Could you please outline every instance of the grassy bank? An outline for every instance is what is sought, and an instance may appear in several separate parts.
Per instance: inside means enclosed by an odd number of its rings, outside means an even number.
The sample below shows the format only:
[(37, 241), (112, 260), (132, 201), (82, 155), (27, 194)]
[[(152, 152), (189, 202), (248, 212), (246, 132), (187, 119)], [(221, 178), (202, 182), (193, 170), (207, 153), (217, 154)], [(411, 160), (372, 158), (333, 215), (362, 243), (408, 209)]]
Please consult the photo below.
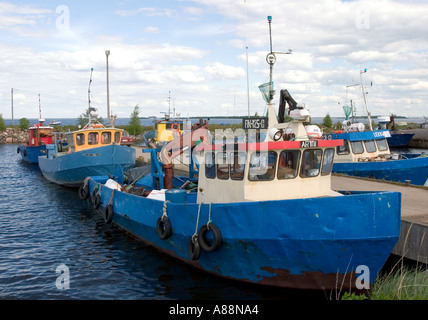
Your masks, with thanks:
[(420, 265), (415, 267), (405, 265), (400, 262), (394, 266), (390, 272), (379, 276), (370, 292), (365, 294), (346, 293), (342, 296), (342, 300), (428, 300), (428, 270), (426, 266), (422, 267)]

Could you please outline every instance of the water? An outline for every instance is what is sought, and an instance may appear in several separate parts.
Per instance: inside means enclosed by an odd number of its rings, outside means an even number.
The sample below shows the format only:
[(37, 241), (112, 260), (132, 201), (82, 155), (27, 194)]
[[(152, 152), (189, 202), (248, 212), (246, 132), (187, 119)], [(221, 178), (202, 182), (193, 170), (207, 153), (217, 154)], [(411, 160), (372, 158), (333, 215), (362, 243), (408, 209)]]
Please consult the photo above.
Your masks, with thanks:
[[(198, 299), (243, 300), (278, 299), (325, 300), (331, 293), (296, 290), (268, 289), (219, 278), (197, 270), (161, 254), (114, 225), (106, 225), (100, 214), (92, 210), (90, 202), (80, 200), (75, 189), (60, 187), (45, 180), (37, 165), (30, 165), (20, 160), (20, 155), (16, 153), (17, 145), (0, 145), (0, 299), (38, 300), (53, 299), (77, 299), (81, 300), (108, 299), (194, 300)], [(65, 282), (56, 283), (62, 275), (56, 272), (57, 266), (65, 265), (68, 269), (70, 278), (69, 289), (61, 290)]]

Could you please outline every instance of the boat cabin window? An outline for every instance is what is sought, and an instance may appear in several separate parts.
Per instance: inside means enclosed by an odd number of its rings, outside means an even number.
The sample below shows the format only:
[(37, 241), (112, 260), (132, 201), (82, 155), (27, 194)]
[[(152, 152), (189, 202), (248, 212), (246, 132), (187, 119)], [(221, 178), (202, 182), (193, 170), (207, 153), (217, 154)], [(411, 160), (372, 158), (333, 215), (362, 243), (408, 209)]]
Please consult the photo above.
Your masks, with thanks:
[(362, 141), (352, 141), (351, 144), (353, 153), (356, 154), (362, 154), (364, 151), (363, 144), (362, 146)]
[(381, 140), (376, 140), (377, 146), (380, 152), (381, 151), (386, 151), (388, 150), (388, 146), (387, 141), (386, 139), (379, 139)]
[(350, 153), (349, 142), (348, 140), (344, 140), (344, 145), (342, 146), (337, 146), (337, 148), (336, 150), (338, 155), (349, 155)]
[(334, 156), (334, 149), (326, 149), (324, 153), (323, 163), (322, 166), (322, 170), (321, 175), (324, 176), (331, 174), (333, 162)]
[(277, 177), (279, 180), (288, 179), (293, 179), (297, 177), (299, 164), (300, 160), (300, 156), (301, 152), (298, 150), (294, 150), (290, 151), (282, 151), (279, 157), (279, 159)]
[(303, 178), (311, 177), (315, 177), (319, 175), (321, 165), (322, 155), (323, 154), (322, 150), (318, 149), (315, 150), (311, 149), (309, 150), (305, 150), (303, 154), (302, 160), (302, 164), (301, 168), (300, 175)]
[(364, 141), (365, 147), (367, 152), (372, 153), (377, 151), (376, 146), (374, 140), (366, 140), (368, 141)]
[(230, 177), (233, 180), (242, 180), (244, 179), (244, 175), (246, 158), (246, 153), (244, 152), (234, 152), (229, 155), (231, 156)]
[(212, 179), (216, 178), (223, 180), (228, 180), (229, 178), (233, 180), (243, 180), (244, 176), (246, 157), (246, 152), (231, 152), (233, 153), (220, 152), (216, 154), (211, 152), (205, 154), (205, 174), (207, 178)]
[(229, 167), (228, 154), (226, 153), (217, 153), (216, 157), (217, 175), (218, 179), (224, 180), (228, 180), (229, 178)]
[(259, 152), (253, 153), (250, 160), (249, 175), (248, 179), (251, 181), (270, 181), (275, 178), (276, 168), (277, 153), (273, 151), (267, 152)]
[(205, 154), (205, 172), (206, 178), (213, 179), (217, 178), (216, 177), (216, 171), (215, 158), (215, 154), (211, 152), (209, 152)]
[(81, 146), (85, 144), (85, 137), (84, 133), (80, 133), (76, 135), (76, 144), (77, 146)]
[(121, 134), (120, 132), (116, 132), (115, 135), (115, 143), (119, 144), (121, 139)]
[(98, 136), (98, 132), (90, 132), (88, 135), (88, 144), (90, 145), (94, 145), (98, 144), (98, 140), (99, 140)]
[(102, 144), (110, 144), (111, 142), (111, 132), (102, 132), (102, 136), (101, 138)]

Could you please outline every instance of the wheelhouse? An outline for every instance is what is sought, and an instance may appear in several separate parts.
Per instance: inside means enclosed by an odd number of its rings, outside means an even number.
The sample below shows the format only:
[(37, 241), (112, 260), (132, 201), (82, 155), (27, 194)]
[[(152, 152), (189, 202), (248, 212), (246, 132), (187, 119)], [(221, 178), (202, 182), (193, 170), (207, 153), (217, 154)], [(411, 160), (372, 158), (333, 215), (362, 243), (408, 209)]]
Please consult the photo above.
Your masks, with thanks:
[(101, 128), (93, 128), (85, 129), (78, 131), (66, 134), (66, 139), (69, 144), (69, 152), (76, 152), (95, 148), (113, 144), (117, 144), (120, 145), (123, 132), (123, 130), (115, 128), (107, 128), (103, 127)]
[(386, 157), (390, 155), (390, 151), (387, 138), (391, 136), (389, 130), (378, 130), (380, 131), (360, 132), (354, 132), (338, 134), (334, 134), (328, 137), (332, 139), (344, 139), (344, 145), (336, 147), (336, 153), (335, 162), (351, 162), (362, 161), (385, 160)]
[(40, 123), (33, 126), (28, 129), (29, 133), (28, 146), (33, 147), (47, 145), (53, 143), (54, 132), (55, 130), (53, 127), (49, 126), (44, 126), (44, 119), (40, 119), (39, 121)]
[(199, 170), (198, 203), (215, 203), (275, 200), (331, 196), (336, 195), (331, 190), (331, 174), (335, 148), (344, 143), (340, 140), (312, 140), (308, 141), (289, 141), (205, 146), (196, 152), (200, 165)]

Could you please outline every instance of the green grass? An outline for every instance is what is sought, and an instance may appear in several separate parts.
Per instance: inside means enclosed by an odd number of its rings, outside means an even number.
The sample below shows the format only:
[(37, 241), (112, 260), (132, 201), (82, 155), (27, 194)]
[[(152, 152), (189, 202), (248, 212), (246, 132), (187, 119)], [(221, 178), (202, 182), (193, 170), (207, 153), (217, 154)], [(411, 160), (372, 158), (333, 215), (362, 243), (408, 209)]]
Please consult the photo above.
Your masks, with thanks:
[(342, 296), (341, 300), (428, 300), (428, 269), (420, 267), (412, 268), (401, 265), (398, 269), (397, 263), (392, 270), (392, 271), (387, 274), (379, 276), (370, 292), (364, 294), (346, 293)]

